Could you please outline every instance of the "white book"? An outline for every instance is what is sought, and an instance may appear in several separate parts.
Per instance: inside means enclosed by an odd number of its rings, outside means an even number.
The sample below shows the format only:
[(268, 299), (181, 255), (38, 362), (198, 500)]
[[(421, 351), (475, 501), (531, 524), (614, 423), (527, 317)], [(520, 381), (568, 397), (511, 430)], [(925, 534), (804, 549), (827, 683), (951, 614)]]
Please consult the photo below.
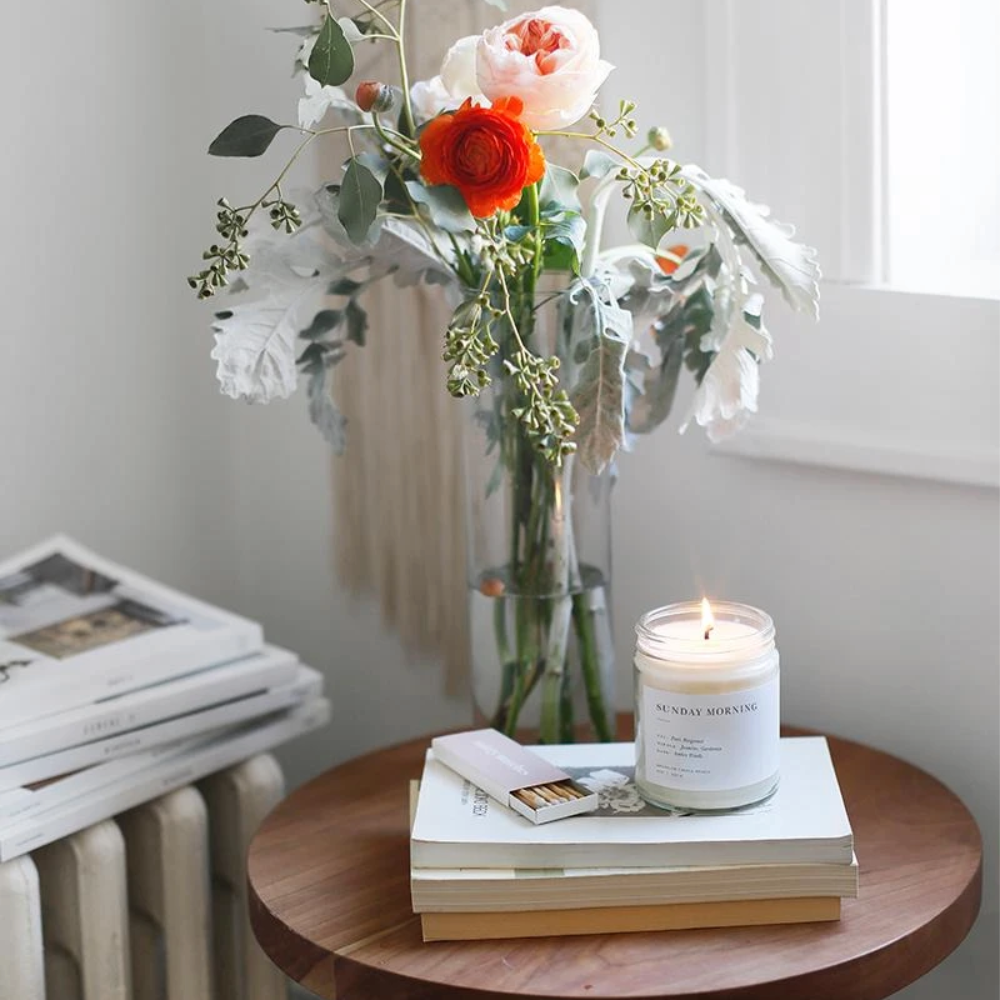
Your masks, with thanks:
[[(322, 676), (316, 671), (301, 665), (291, 683), (229, 700), (206, 709), (175, 717), (166, 721), (0, 768), (0, 791), (6, 791), (133, 754), (158, 746), (221, 729), (286, 708), (322, 693)], [(0, 820), (10, 815), (0, 801)]]
[(855, 857), (850, 864), (777, 864), (643, 868), (475, 869), (411, 868), (411, 893), (414, 912), (513, 912), (723, 901), (831, 896), (856, 897), (858, 893), (858, 865)]
[(209, 738), (195, 741), (185, 750), (171, 755), (150, 767), (133, 773), (92, 793), (44, 810), (16, 824), (0, 829), (0, 864), (65, 836), (265, 751), (325, 724), (330, 718), (330, 703), (324, 698), (318, 698), (282, 712)]
[(102, 558), (65, 537), (58, 536), (0, 564), (0, 727), (15, 725), (253, 653), (263, 646), (262, 632), (258, 624), (161, 585)]
[(66, 711), (0, 729), (0, 767), (98, 740), (102, 740), (171, 719), (189, 712), (209, 708), (240, 697), (263, 692), (294, 680), (299, 664), (295, 653), (266, 644), (262, 651), (232, 662), (215, 666)]
[(538, 826), (493, 800), (427, 753), (411, 840), (411, 862), (416, 867), (472, 868), (649, 867), (791, 863), (850, 864), (853, 856), (853, 837), (825, 737), (782, 738), (780, 746), (780, 783), (776, 792), (764, 802), (725, 813), (695, 815), (661, 810), (644, 803), (634, 786), (634, 743), (532, 747), (534, 751), (601, 795), (598, 811)]

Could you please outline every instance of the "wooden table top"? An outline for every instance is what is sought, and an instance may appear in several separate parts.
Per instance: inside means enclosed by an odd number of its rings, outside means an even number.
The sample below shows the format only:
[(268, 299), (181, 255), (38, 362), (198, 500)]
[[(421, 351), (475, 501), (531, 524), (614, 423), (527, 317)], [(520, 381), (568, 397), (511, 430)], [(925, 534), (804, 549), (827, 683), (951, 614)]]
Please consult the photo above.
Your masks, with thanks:
[[(978, 913), (981, 888), (981, 839), (975, 821), (959, 799), (932, 776), (892, 756), (849, 741), (830, 738), (831, 751), (854, 830), (860, 867), (860, 898), (844, 900), (841, 921), (833, 923), (455, 943), (422, 943), (419, 920), (411, 911), (408, 872), (408, 782), (420, 775), (427, 737), (362, 756), (330, 770), (294, 792), (265, 820), (250, 847), (248, 873), (252, 926), (264, 950), (287, 975), (322, 996), (339, 1000), (499, 1000), (516, 996), (573, 998), (632, 997), (708, 1000), (872, 1000), (890, 995), (929, 971), (962, 941)], [(630, 719), (620, 719), (621, 736), (628, 739)]]

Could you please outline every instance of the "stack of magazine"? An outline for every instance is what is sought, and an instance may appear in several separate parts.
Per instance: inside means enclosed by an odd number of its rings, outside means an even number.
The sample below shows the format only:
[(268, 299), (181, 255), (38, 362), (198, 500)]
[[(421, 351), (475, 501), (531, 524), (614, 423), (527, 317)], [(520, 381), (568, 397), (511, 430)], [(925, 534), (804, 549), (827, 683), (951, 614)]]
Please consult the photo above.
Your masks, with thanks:
[(266, 644), (259, 625), (156, 583), (97, 556), (66, 537), (56, 537), (0, 565), (0, 863), (282, 743), (325, 723), (330, 715), (320, 676), (288, 651)]
[(411, 793), (411, 891), (414, 912), (420, 915), (425, 940), (469, 940), (839, 920), (842, 898), (858, 895), (858, 871), (852, 832), (826, 742), (822, 736), (781, 740), (781, 782), (775, 794), (762, 803), (723, 813), (698, 815), (660, 810), (642, 801), (634, 783), (634, 745), (630, 743), (537, 747), (531, 749), (599, 795), (598, 811), (537, 825), (492, 798), (427, 753), (422, 779)]

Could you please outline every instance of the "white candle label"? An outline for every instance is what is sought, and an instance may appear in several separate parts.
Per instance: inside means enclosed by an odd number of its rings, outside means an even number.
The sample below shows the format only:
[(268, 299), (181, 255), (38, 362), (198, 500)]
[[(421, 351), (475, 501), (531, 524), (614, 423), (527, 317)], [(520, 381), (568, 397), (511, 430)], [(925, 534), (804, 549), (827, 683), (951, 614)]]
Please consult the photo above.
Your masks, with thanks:
[(645, 779), (666, 788), (695, 791), (716, 791), (737, 789), (763, 781), (775, 774), (779, 766), (779, 679), (777, 675), (761, 686), (718, 694), (677, 693), (644, 684), (642, 719)]

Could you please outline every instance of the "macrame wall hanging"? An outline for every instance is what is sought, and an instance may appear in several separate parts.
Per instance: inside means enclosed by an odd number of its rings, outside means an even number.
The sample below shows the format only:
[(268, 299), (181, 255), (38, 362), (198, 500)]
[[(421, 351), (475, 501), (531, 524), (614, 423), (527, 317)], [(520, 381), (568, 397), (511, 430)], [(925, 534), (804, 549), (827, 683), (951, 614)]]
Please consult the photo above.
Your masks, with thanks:
[[(397, 633), (407, 653), (440, 658), (446, 693), (455, 694), (464, 688), (467, 670), (466, 587), (463, 486), (461, 460), (461, 404), (446, 393), (441, 350), (450, 310), (438, 288), (423, 286), (403, 290), (381, 281), (365, 296), (370, 322), (366, 345), (336, 370), (335, 389), (338, 405), (349, 421), (347, 452), (335, 460), (333, 474), (336, 570), (343, 585), (355, 594), (376, 596), (386, 625)], [(502, 19), (540, 5), (522, 1), (510, 3), (506, 15), (479, 0), (415, 0), (407, 25), (408, 65), (412, 81), (434, 76), (449, 45), (462, 36), (476, 34)], [(395, 50), (380, 42), (358, 52), (359, 68), (352, 80), (396, 80)], [(593, 20), (595, 0), (577, 1), (573, 5)], [(322, 164), (328, 177), (337, 161)]]

